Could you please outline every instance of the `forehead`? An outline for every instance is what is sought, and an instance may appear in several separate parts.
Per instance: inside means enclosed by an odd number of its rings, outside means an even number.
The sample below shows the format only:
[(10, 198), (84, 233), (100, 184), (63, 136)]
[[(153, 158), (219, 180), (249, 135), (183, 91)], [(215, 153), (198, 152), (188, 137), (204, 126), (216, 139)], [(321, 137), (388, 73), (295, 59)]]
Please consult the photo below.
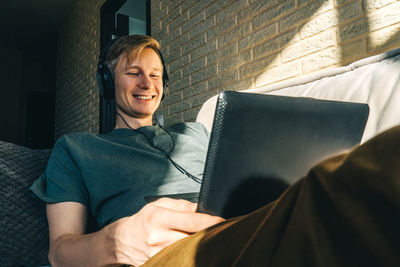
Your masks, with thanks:
[(163, 69), (163, 67), (161, 59), (158, 53), (156, 52), (151, 48), (144, 48), (142, 51), (134, 56), (130, 56), (129, 54), (125, 53), (120, 55), (118, 59), (118, 64), (122, 67), (128, 67), (135, 66), (148, 67), (160, 69)]

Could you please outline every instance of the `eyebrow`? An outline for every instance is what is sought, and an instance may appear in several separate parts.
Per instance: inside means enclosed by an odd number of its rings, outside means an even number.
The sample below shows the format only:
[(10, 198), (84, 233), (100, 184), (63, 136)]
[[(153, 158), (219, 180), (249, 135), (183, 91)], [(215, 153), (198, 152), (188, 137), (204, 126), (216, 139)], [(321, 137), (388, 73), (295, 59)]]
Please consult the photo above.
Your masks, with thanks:
[[(139, 66), (126, 66), (126, 70), (135, 69), (143, 69)], [(153, 72), (154, 70), (157, 71), (162, 71), (162, 68), (154, 67), (152, 68)]]

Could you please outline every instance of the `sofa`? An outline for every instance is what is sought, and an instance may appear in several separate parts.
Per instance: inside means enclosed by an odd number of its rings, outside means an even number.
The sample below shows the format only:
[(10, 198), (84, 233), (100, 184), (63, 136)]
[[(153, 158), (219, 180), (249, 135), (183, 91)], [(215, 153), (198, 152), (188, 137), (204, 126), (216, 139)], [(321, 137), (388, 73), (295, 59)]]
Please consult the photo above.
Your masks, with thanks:
[[(362, 140), (364, 142), (379, 133), (400, 123), (400, 48), (355, 62), (347, 66), (331, 69), (307, 76), (255, 89), (244, 90), (243, 92), (309, 97), (334, 100), (368, 103), (370, 107), (370, 114)], [(0, 238), (0, 266), (39, 266), (48, 264), (47, 258), (48, 246), (48, 232), (45, 214), (45, 205), (31, 196), (27, 190), (31, 183), (43, 172), (50, 154), (51, 150), (35, 150), (9, 143), (0, 141)], [(211, 131), (217, 97), (212, 97), (204, 103), (198, 114), (196, 121), (203, 123)], [(96, 223), (92, 220), (89, 224), (89, 231), (96, 230)]]

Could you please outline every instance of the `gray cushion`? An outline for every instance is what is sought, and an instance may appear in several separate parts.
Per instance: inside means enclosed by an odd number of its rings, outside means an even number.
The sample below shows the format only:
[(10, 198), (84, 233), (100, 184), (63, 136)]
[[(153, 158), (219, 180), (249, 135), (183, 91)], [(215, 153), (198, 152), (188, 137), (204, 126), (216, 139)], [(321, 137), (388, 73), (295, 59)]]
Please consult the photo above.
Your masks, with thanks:
[(50, 154), (50, 150), (35, 150), (0, 141), (0, 249), (0, 266), (35, 266), (48, 264), (47, 256), (48, 250), (48, 228), (45, 213), (45, 207), (40, 201), (33, 198), (27, 190), (34, 180), (43, 172)]

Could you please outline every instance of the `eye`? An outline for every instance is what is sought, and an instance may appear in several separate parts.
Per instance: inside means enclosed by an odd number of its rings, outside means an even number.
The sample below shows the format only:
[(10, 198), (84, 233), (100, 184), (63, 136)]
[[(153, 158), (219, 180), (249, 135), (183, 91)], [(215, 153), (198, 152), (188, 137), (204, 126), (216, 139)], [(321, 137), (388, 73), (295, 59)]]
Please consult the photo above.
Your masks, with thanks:
[(149, 75), (151, 76), (151, 77), (156, 79), (161, 77), (161, 75), (157, 73)]
[(132, 76), (138, 76), (141, 74), (138, 72), (128, 72), (127, 75)]

